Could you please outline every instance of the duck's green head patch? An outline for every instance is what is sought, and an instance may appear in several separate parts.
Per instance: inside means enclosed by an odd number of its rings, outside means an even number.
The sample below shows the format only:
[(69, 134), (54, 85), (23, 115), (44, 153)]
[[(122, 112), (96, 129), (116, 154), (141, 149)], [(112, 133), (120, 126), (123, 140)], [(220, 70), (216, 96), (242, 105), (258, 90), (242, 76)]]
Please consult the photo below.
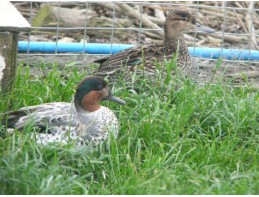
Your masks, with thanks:
[(107, 85), (107, 84), (102, 78), (98, 77), (88, 77), (86, 78), (80, 82), (77, 88), (75, 96), (75, 102), (79, 103), (77, 104), (81, 103), (81, 102), (85, 95), (86, 95), (92, 91), (100, 91), (104, 89)]

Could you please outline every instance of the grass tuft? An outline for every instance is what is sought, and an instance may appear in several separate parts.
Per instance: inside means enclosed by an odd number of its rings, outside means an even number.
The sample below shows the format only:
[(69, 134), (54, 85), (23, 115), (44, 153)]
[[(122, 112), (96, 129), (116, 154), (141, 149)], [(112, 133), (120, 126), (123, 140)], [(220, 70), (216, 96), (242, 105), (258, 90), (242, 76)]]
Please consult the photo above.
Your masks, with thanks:
[[(54, 148), (40, 146), (30, 139), (31, 128), (27, 128), (23, 133), (16, 132), (12, 135), (5, 133), (5, 137), (0, 139), (0, 194), (259, 194), (259, 148), (258, 144), (259, 140), (259, 92), (250, 84), (240, 87), (233, 87), (222, 84), (220, 80), (215, 84), (199, 85), (188, 79), (167, 76), (164, 82), (158, 82), (152, 85), (146, 80), (139, 80), (137, 84), (132, 82), (131, 87), (137, 88), (137, 92), (128, 87), (122, 80), (121, 85), (113, 88), (115, 95), (122, 98), (127, 102), (127, 106), (120, 106), (113, 103), (102, 102), (116, 113), (121, 125), (119, 138), (111, 143), (110, 150), (106, 152), (87, 154), (86, 147), (78, 148), (71, 146), (62, 146)], [(29, 67), (19, 66), (15, 84), (12, 92), (8, 94), (0, 94), (0, 111), (14, 110), (24, 106), (56, 101), (71, 101), (77, 83), (88, 74), (71, 67), (60, 70), (57, 65), (52, 65), (51, 70), (42, 77), (31, 75)], [(174, 62), (168, 62), (167, 73), (174, 69)], [(49, 67), (43, 64), (38, 66), (44, 73)], [(178, 89), (167, 89), (168, 83), (172, 83)]]

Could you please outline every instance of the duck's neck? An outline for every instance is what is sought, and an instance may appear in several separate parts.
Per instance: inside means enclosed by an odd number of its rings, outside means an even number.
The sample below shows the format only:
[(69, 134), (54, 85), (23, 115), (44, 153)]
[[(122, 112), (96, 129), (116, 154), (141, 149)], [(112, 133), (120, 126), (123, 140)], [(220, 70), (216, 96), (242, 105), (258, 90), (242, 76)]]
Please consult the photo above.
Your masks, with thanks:
[(189, 71), (192, 65), (191, 62), (191, 57), (189, 54), (188, 48), (183, 38), (179, 38), (177, 39), (173, 39), (164, 41), (164, 51), (166, 56), (172, 57), (172, 53), (173, 54), (177, 53), (177, 64), (183, 69), (183, 73), (186, 75), (189, 75)]
[(79, 104), (75, 102), (75, 107), (78, 112), (82, 112), (89, 113), (94, 112), (100, 109), (101, 107), (102, 106), (97, 103), (89, 103)]
[(187, 54), (188, 56), (189, 52), (188, 54), (188, 49), (187, 45), (184, 40), (183, 37), (184, 36), (176, 36), (178, 37), (170, 38), (165, 37), (164, 40), (164, 46), (166, 50), (166, 52), (171, 53), (169, 54), (174, 53), (178, 51), (179, 54)]

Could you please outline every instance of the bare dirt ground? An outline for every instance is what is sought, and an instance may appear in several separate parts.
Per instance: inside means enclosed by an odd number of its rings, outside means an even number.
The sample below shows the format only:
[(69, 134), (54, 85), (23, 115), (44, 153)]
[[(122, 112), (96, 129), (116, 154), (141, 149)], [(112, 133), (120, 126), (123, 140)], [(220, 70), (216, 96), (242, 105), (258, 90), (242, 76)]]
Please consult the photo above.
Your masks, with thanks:
[[(212, 28), (221, 33), (211, 34), (197, 33), (199, 34), (191, 33), (184, 37), (189, 46), (217, 47), (221, 47), (229, 49), (253, 49), (258, 50), (259, 32), (259, 10), (259, 2), (226, 2), (227, 9), (223, 9), (224, 2), (200, 2), (198, 6), (193, 2), (179, 2), (175, 1), (170, 4), (160, 3), (143, 4), (143, 8), (140, 4), (133, 4), (117, 3), (113, 4), (100, 2), (96, 3), (75, 3), (68, 2), (60, 3), (16, 2), (12, 2), (16, 7), (27, 20), (31, 23), (33, 27), (47, 27), (47, 29), (34, 29), (30, 35), (30, 41), (84, 42), (85, 41), (89, 43), (122, 43), (133, 44), (154, 43), (161, 42), (163, 38), (163, 31), (142, 31), (140, 34), (139, 29), (132, 30), (132, 28), (143, 28), (152, 29), (163, 28), (163, 24), (168, 10), (174, 8), (187, 9), (195, 13), (203, 24)], [(239, 84), (248, 81), (259, 87), (259, 61), (253, 62), (223, 61), (220, 68), (216, 68), (216, 60), (198, 59), (194, 59), (194, 66), (199, 68), (194, 76), (201, 83), (211, 82), (217, 80), (217, 77), (223, 77), (223, 81), (230, 81), (234, 84)], [(34, 73), (41, 74), (38, 69), (33, 66), (42, 62), (47, 63), (51, 63), (56, 62), (62, 66), (69, 64), (87, 69), (91, 71), (95, 68), (88, 66), (92, 61), (104, 56), (97, 56), (81, 54), (70, 56), (60, 54), (57, 56), (35, 55), (30, 53), (28, 57), (26, 54), (19, 54), (18, 62), (24, 62), (30, 64)], [(128, 28), (128, 30), (115, 29), (111, 39), (111, 29), (84, 29), (85, 26), (92, 27)], [(68, 30), (59, 29), (57, 35), (57, 21), (59, 21), (59, 27), (82, 27)], [(20, 34), (20, 40), (28, 40), (28, 34)], [(224, 39), (222, 39), (223, 33), (221, 32), (229, 33), (224, 35)], [(61, 15), (57, 19), (57, 13)], [(87, 11), (87, 18), (84, 16)], [(140, 16), (141, 12), (145, 13)]]

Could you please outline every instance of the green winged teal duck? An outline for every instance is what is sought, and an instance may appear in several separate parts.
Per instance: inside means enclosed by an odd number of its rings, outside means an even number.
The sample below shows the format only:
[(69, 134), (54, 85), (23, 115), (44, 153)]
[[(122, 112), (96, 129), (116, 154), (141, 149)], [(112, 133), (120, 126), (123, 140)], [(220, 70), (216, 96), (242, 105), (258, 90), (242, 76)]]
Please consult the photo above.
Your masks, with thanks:
[(74, 101), (70, 103), (62, 102), (56, 102), (43, 104), (21, 108), (20, 110), (8, 112), (0, 114), (1, 123), (3, 127), (6, 127), (8, 131), (13, 131), (13, 128), (21, 130), (31, 123), (37, 127), (37, 132), (32, 133), (31, 137), (41, 144), (46, 145), (53, 142), (59, 142), (65, 144), (70, 140), (76, 141), (76, 145), (96, 145), (104, 141), (108, 138), (109, 133), (112, 133), (116, 139), (118, 132), (118, 121), (114, 113), (106, 107), (100, 105), (100, 102), (104, 100), (109, 100), (124, 105), (124, 101), (113, 96), (106, 82), (101, 77), (87, 77), (79, 83), (74, 97)]
[(109, 76), (110, 81), (116, 80), (117, 77), (123, 73), (127, 74), (131, 71), (135, 71), (138, 67), (142, 68), (141, 73), (143, 73), (143, 67), (145, 72), (149, 75), (155, 74), (156, 66), (155, 62), (162, 63), (165, 57), (169, 61), (178, 50), (177, 66), (181, 69), (186, 76), (191, 69), (191, 58), (189, 54), (187, 46), (182, 34), (195, 30), (210, 33), (216, 32), (212, 29), (201, 25), (190, 12), (181, 10), (171, 10), (167, 16), (164, 25), (164, 38), (163, 43), (159, 44), (153, 44), (138, 46), (121, 51), (107, 58), (100, 59), (94, 62), (100, 64), (100, 65), (95, 75), (102, 77)]

